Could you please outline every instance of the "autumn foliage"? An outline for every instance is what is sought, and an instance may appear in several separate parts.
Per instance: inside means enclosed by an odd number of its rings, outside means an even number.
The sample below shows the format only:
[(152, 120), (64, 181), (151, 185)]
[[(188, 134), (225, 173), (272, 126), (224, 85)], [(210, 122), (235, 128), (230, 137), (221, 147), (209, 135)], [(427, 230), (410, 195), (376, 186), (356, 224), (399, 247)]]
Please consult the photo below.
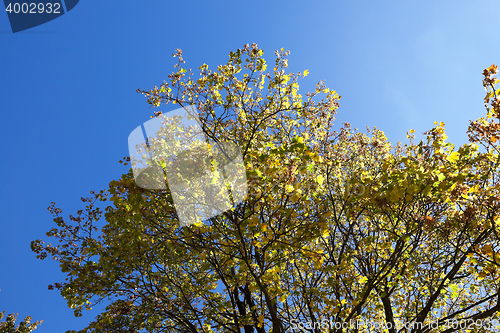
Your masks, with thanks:
[[(457, 148), (447, 141), (444, 123), (437, 123), (416, 143), (413, 129), (408, 135), (409, 144), (390, 145), (382, 131), (375, 128), (364, 134), (346, 124), (333, 131), (340, 96), (320, 82), (312, 93), (300, 94), (298, 80), (308, 73), (286, 73), (288, 51), (278, 50), (270, 71), (261, 50), (254, 44), (230, 53), (228, 62), (211, 71), (206, 63), (200, 67), (198, 78), (183, 66), (182, 52), (178, 49), (174, 55), (179, 60), (167, 82), (150, 90), (139, 90), (153, 107), (196, 105), (205, 134), (212, 142), (229, 141), (241, 147), (248, 178), (249, 193), (246, 200), (231, 210), (198, 224), (180, 228), (169, 190), (146, 190), (136, 186), (131, 171), (110, 183), (109, 188), (82, 199), (87, 206), (66, 220), (54, 203), (49, 208), (57, 225), (46, 235), (60, 241), (59, 245), (46, 245), (40, 240), (32, 242), (32, 249), (42, 259), (49, 255), (58, 261), (68, 280), (48, 287), (58, 289), (77, 316), (102, 300), (110, 299), (110, 304), (84, 332), (288, 332), (298, 327), (304, 331), (358, 332), (355, 328), (342, 329), (335, 325), (363, 319), (359, 333), (371, 322), (385, 323), (385, 332), (451, 332), (456, 330), (446, 326), (446, 320), (482, 320), (498, 318), (500, 307), (499, 184), (500, 92), (495, 90), (497, 67), (492, 65), (484, 71), (486, 117), (471, 122), (468, 131), (470, 142)], [(463, 332), (489, 332), (489, 327), (469, 325)], [(347, 189), (347, 183), (363, 188), (362, 196)]]

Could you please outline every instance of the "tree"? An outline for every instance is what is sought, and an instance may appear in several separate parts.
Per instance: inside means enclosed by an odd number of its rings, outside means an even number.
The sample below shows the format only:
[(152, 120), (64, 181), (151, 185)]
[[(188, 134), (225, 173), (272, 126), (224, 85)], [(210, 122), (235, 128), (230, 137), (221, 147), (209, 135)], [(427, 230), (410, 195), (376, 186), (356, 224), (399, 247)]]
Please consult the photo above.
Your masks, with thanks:
[(55, 284), (76, 315), (107, 298), (111, 304), (83, 332), (287, 332), (291, 330), (343, 332), (364, 332), (368, 329), (387, 332), (485, 332), (491, 330), (490, 320), (499, 319), (500, 297), (498, 280), (500, 276), (498, 184), (500, 120), (499, 91), (495, 90), (497, 67), (493, 65), (484, 71), (486, 117), (472, 122), (469, 127), (469, 142), (456, 149), (447, 141), (443, 123), (438, 123), (416, 144), (412, 129), (408, 135), (409, 143), (391, 145), (381, 130), (367, 128), (367, 134), (361, 133), (346, 123), (337, 131), (331, 131), (341, 96), (321, 83), (304, 97), (299, 92), (298, 78), (306, 76), (308, 71), (286, 74), (288, 51), (276, 51), (275, 67), (269, 72), (261, 50), (254, 44), (230, 53), (228, 63), (212, 71), (204, 63), (198, 79), (181, 66), (184, 62), (180, 49), (174, 54), (179, 60), (169, 82), (148, 91), (138, 89), (154, 107), (170, 103), (185, 107), (193, 104), (198, 109), (204, 134), (213, 142), (231, 142), (241, 148), (247, 174), (249, 193), (246, 199), (229, 211), (196, 224), (180, 227), (170, 190), (146, 190), (135, 185), (132, 170), (110, 183), (109, 188), (82, 199), (88, 205), (67, 221), (53, 202), (49, 209), (57, 226), (46, 234), (59, 240), (59, 246), (46, 245), (42, 240), (32, 241), (32, 249), (40, 260), (51, 254), (68, 276), (66, 282)]
[(36, 323), (31, 324), (31, 318), (32, 317), (28, 316), (21, 322), (16, 326), (17, 315), (13, 314), (9, 314), (5, 320), (6, 321), (1, 321), (5, 316), (5, 310), (0, 313), (0, 333), (29, 333), (35, 330), (39, 324), (43, 323), (43, 320), (35, 322)]

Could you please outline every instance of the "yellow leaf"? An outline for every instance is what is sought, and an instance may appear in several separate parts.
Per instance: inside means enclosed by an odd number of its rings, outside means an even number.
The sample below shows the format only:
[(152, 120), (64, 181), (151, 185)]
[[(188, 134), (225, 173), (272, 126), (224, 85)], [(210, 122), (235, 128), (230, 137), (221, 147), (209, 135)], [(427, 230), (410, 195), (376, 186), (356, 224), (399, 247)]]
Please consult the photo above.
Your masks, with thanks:
[(494, 64), (493, 64), (486, 69), (486, 70), (490, 72), (496, 72), (498, 67), (499, 66), (497, 66)]
[(316, 179), (318, 183), (318, 184), (322, 185), (323, 181), (324, 181), (324, 177), (322, 175), (318, 175), (316, 178)]
[(303, 75), (305, 78), (308, 74), (309, 73), (308, 70), (305, 70), (303, 74)]
[(500, 226), (500, 216), (495, 216), (494, 221), (495, 219), (495, 224), (498, 226)]
[(493, 251), (491, 245), (487, 244), (489, 245), (485, 245), (482, 249), (487, 255), (492, 255)]
[(476, 193), (480, 190), (480, 186), (479, 185), (475, 185), (473, 186), (468, 189), (468, 193)]
[(447, 160), (453, 163), (457, 161), (459, 157), (459, 153), (458, 152), (454, 152), (450, 154), (447, 158)]

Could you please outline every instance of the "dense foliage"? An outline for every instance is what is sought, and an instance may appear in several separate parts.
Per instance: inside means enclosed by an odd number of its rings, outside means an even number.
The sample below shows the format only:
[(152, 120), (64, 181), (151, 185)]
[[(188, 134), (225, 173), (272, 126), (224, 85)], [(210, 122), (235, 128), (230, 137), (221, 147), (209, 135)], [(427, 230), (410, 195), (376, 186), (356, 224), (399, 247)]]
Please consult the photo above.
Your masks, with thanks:
[[(361, 332), (376, 324), (385, 332), (484, 332), (492, 330), (485, 320), (499, 318), (500, 302), (499, 185), (500, 92), (495, 90), (497, 67), (493, 65), (484, 71), (486, 117), (470, 122), (469, 142), (458, 148), (447, 142), (443, 123), (437, 123), (418, 143), (410, 130), (408, 144), (391, 145), (379, 129), (368, 129), (364, 135), (346, 123), (337, 131), (332, 130), (340, 96), (319, 82), (314, 92), (300, 95), (298, 80), (308, 73), (286, 74), (288, 51), (277, 51), (273, 70), (269, 71), (261, 49), (254, 44), (230, 53), (228, 63), (212, 71), (205, 64), (200, 67), (199, 79), (183, 67), (182, 51), (177, 50), (178, 63), (169, 81), (148, 91), (139, 90), (155, 108), (168, 103), (183, 106), (194, 105), (198, 110), (205, 135), (214, 142), (229, 141), (241, 148), (247, 174), (249, 193), (246, 199), (231, 210), (198, 224), (180, 227), (169, 190), (145, 190), (136, 185), (131, 171), (110, 183), (109, 188), (82, 199), (88, 205), (67, 221), (54, 203), (50, 208), (57, 226), (46, 234), (60, 241), (58, 245), (47, 245), (40, 240), (32, 242), (32, 248), (42, 260), (50, 253), (59, 263), (68, 280), (48, 287), (59, 289), (76, 315), (109, 297), (111, 303), (84, 332), (287, 332), (295, 329), (310, 332)], [(467, 320), (467, 328), (458, 328), (446, 320)]]

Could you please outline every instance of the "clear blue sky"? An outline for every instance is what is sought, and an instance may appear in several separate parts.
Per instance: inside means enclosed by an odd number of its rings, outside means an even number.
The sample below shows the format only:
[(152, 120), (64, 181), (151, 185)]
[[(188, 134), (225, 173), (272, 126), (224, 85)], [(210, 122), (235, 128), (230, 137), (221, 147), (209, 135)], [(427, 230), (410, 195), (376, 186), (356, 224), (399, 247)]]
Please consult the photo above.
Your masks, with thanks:
[[(112, 1), (82, 0), (73, 10), (57, 19), (24, 32), (12, 34), (6, 12), (0, 13), (0, 111), (2, 128), (0, 132), (2, 145), (0, 219), (0, 310), (45, 320), (36, 333), (54, 333), (83, 328), (97, 315), (96, 311), (87, 312), (80, 318), (75, 318), (58, 291), (47, 291), (47, 285), (65, 279), (56, 262), (50, 259), (38, 261), (30, 249), (30, 241), (39, 238), (46, 240), (45, 232), (55, 226), (46, 208), (54, 200), (66, 216), (83, 207), (80, 196), (87, 196), (89, 191), (101, 189), (128, 170), (117, 161), (128, 154), (127, 140), (130, 132), (153, 114), (143, 96), (135, 92), (136, 88), (148, 89), (161, 84), (173, 68), (174, 60), (171, 55), (177, 47), (183, 50), (186, 66), (196, 69), (205, 62), (212, 68), (227, 61), (229, 52), (254, 42), (264, 49), (266, 58), (273, 62), (274, 50), (282, 47), (291, 51), (289, 63), (291, 72), (309, 70), (310, 75), (299, 82), (304, 90), (312, 90), (316, 82), (324, 79), (327, 86), (342, 95), (336, 127), (345, 121), (362, 130), (367, 126), (381, 128), (392, 142), (405, 141), (406, 132), (414, 128), (418, 137), (436, 121), (445, 122), (450, 141), (462, 144), (468, 139), (465, 133), (469, 121), (484, 115), (481, 71), (493, 63), (500, 63), (500, 2), (494, 0), (460, 1), (203, 1)], [(175, 109), (169, 105), (163, 112)]]

